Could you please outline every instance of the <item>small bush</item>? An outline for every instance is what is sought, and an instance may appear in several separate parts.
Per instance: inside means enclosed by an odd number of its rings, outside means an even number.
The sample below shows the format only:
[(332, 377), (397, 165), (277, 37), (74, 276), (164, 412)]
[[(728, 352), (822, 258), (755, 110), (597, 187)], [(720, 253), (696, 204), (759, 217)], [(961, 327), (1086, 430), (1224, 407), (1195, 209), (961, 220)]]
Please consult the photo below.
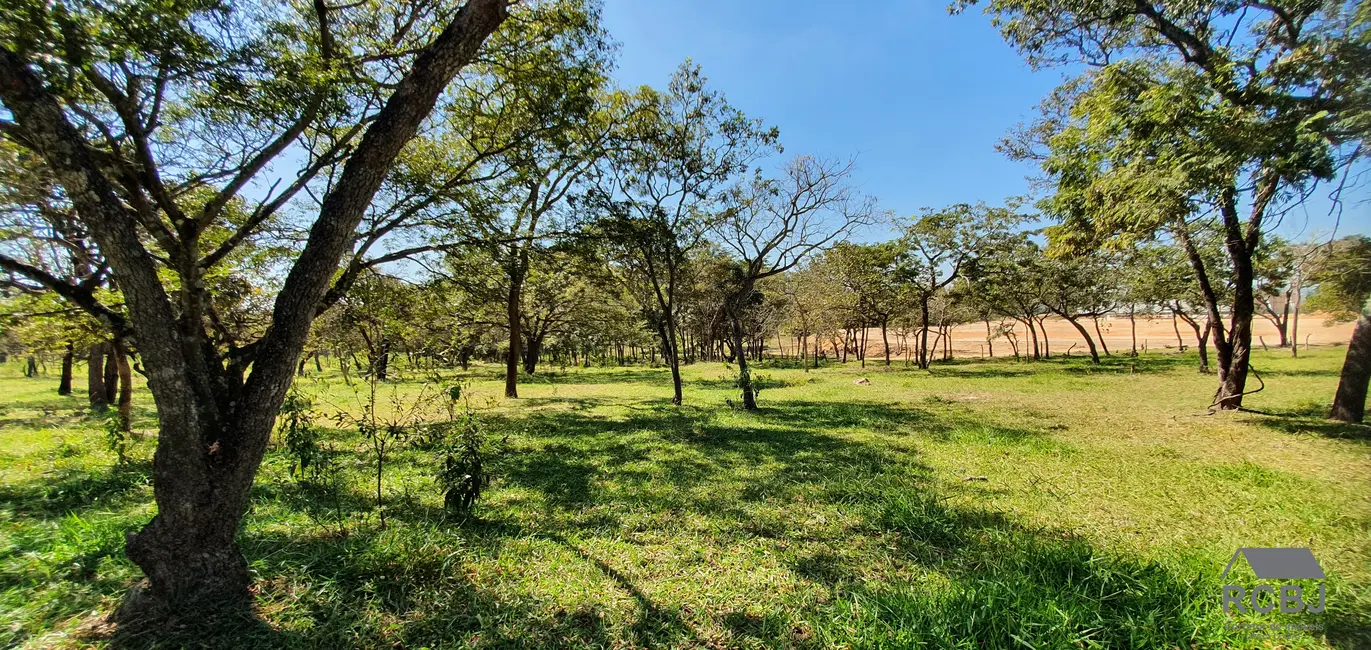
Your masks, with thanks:
[(319, 432), (314, 422), (312, 401), (300, 391), (298, 387), (293, 387), (284, 400), (279, 412), (280, 422), (278, 426), (279, 435), (291, 460), (290, 475), (303, 482), (313, 478), (318, 478), (324, 470), (325, 457), (319, 441)]
[(445, 508), (451, 512), (462, 514), (469, 513), (479, 499), (483, 490), (490, 485), (491, 475), (488, 469), (488, 462), (507, 445), (507, 437), (496, 442), (489, 434), (487, 425), (464, 397), (462, 385), (453, 385), (447, 389), (448, 403), (448, 421), (440, 428), (431, 428), (430, 437), (440, 430), (445, 442), (440, 447), (443, 459), (436, 480), (443, 491)]

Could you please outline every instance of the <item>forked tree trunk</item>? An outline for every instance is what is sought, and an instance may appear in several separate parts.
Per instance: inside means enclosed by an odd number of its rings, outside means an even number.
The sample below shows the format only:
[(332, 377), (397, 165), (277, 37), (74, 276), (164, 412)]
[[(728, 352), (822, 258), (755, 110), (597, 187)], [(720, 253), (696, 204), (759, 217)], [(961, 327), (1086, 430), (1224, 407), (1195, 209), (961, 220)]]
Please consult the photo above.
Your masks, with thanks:
[[(41, 81), (21, 76), (15, 64), (0, 65), (0, 96), (27, 133), (39, 133), (43, 152), (115, 270), (136, 334), (161, 426), (152, 470), (157, 513), (143, 529), (126, 537), (126, 553), (149, 579), (126, 596), (114, 618), (125, 621), (167, 612), (246, 612), (251, 601), (249, 567), (235, 541), (254, 479), (316, 311), (333, 284), (337, 267), (354, 240), (356, 229), (397, 156), (432, 111), (440, 94), (506, 17), (507, 4), (501, 0), (468, 0), (430, 45), (419, 52), (353, 150), (332, 190), (324, 197), (306, 243), (284, 281), (273, 308), (271, 324), (255, 352), (249, 376), (246, 363), (231, 359), (226, 368), (211, 361), (197, 320), (182, 328), (164, 285), (141, 245), (135, 218), (122, 207), (111, 182), (102, 175), (54, 98), (40, 96)], [(192, 270), (181, 269), (187, 286), (199, 281)], [(38, 131), (42, 124), (56, 124), (51, 133)]]
[(1038, 321), (1042, 336), (1043, 358), (1047, 359), (1051, 359), (1050, 344), (1045, 324), (1047, 316), (1045, 313)]
[(529, 338), (526, 342), (525, 348), (523, 352), (523, 364), (525, 373), (531, 375), (535, 374), (536, 368), (541, 356), (541, 353), (546, 334), (538, 334)]
[[(1039, 344), (1035, 322), (1031, 314), (1025, 317), (1022, 321), (1025, 325), (1030, 335), (1030, 339), (1032, 346), (1032, 357), (1035, 361), (1041, 358)], [(1027, 356), (1027, 352), (1025, 349), (1025, 356)]]
[(1332, 408), (1329, 417), (1335, 420), (1352, 423), (1359, 423), (1363, 421), (1368, 389), (1368, 382), (1371, 378), (1371, 301), (1367, 302), (1355, 326), (1341, 373)]

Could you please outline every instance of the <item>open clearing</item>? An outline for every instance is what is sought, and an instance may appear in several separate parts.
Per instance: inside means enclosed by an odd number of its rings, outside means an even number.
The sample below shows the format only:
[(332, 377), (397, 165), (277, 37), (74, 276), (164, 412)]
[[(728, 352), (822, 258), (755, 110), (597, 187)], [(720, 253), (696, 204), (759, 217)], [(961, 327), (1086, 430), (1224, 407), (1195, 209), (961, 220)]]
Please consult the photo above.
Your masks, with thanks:
[[(1189, 348), (1197, 343), (1193, 329), (1184, 323), (1165, 317), (1137, 316), (1136, 321), (1138, 351), (1177, 351), (1180, 340)], [(996, 357), (1013, 357), (1013, 348), (1004, 337), (996, 338), (992, 349), (986, 345), (986, 335), (984, 323), (960, 323), (951, 328), (952, 354), (954, 358), (973, 358)], [(1329, 322), (1325, 314), (1314, 313), (1300, 315), (1298, 337), (1300, 346), (1344, 344), (1351, 338), (1354, 322)], [(1101, 339), (1111, 352), (1126, 352), (1131, 349), (1133, 332), (1127, 315), (1115, 314), (1100, 318), (1100, 332), (1095, 332), (1089, 319), (1082, 320), (1098, 345)], [(1044, 321), (1052, 354), (1088, 355), (1086, 344), (1070, 323), (1058, 317), (1049, 317)], [(1278, 331), (1269, 320), (1256, 315), (1253, 320), (1253, 347), (1276, 350), (1279, 340)], [(903, 350), (913, 347), (916, 334), (912, 331), (905, 331), (907, 339), (902, 342), (896, 329), (892, 328), (887, 332), (890, 339), (893, 358), (904, 360)], [(867, 330), (869, 359), (883, 358), (880, 328)], [(1026, 349), (1031, 355), (1031, 342), (1024, 326), (1016, 323), (1015, 328), (1021, 352)], [(786, 355), (794, 356), (798, 348), (797, 338), (791, 337), (781, 341)], [(930, 333), (930, 343), (936, 338), (936, 333)], [(1176, 335), (1178, 329), (1180, 333), (1179, 342)], [(825, 354), (834, 354), (830, 348)], [(1211, 363), (1213, 355), (1211, 342)]]
[[(672, 408), (667, 369), (640, 367), (555, 370), (528, 378), (518, 401), (498, 399), (500, 368), (480, 365), (468, 373), (473, 404), (510, 439), (492, 487), (470, 521), (448, 519), (431, 477), (436, 460), (413, 448), (397, 451), (385, 478), (389, 528), (378, 527), (367, 446), (354, 433), (326, 432), (347, 487), (337, 504), (296, 483), (279, 445), (267, 454), (241, 540), (255, 573), (261, 621), (219, 639), (227, 647), (958, 647), (1118, 648), (1271, 647), (1273, 643), (1224, 630), (1226, 620), (1318, 622), (1327, 634), (1283, 639), (1284, 647), (1371, 648), (1371, 442), (1366, 428), (1322, 420), (1346, 348), (1329, 345), (1292, 361), (1287, 351), (1255, 353), (1266, 387), (1246, 403), (1270, 414), (1205, 412), (1215, 378), (1195, 373), (1193, 355), (1154, 354), (1135, 360), (1115, 356), (1092, 368), (1081, 357), (1040, 362), (962, 361), (922, 371), (831, 365), (809, 373), (775, 362), (760, 367), (762, 411), (733, 410), (733, 372), (718, 363), (686, 367), (686, 407)], [(138, 440), (128, 467), (118, 469), (81, 397), (58, 398), (53, 378), (23, 379), (13, 361), (0, 368), (0, 646), (75, 647), (139, 574), (123, 554), (123, 535), (152, 516), (151, 438)], [(1326, 613), (1228, 619), (1219, 611), (1219, 573), (1237, 547), (1310, 545), (1328, 576)], [(303, 381), (315, 394), (321, 423), (334, 405), (357, 402), (338, 376)], [(385, 384), (383, 402), (417, 393), (417, 382)], [(152, 432), (151, 397), (140, 389), (138, 429)], [(152, 642), (132, 632), (113, 640), (135, 646)], [(178, 645), (174, 631), (161, 630), (161, 644)]]

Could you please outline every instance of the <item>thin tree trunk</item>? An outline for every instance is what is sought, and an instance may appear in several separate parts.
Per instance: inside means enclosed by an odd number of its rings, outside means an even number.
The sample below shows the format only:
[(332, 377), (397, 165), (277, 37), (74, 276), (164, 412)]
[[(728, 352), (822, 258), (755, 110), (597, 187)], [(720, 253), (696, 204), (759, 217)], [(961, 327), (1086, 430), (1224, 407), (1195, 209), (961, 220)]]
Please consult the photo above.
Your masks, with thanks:
[(1181, 310), (1178, 301), (1173, 308), (1173, 318), (1179, 318), (1184, 321), (1194, 330), (1197, 342), (1197, 350), (1199, 354), (1199, 373), (1205, 373), (1209, 372), (1209, 362), (1207, 348), (1207, 342), (1212, 323), (1207, 320), (1202, 328), (1196, 320)]
[(521, 299), (522, 279), (518, 273), (512, 273), (507, 297), (507, 321), (509, 340), (509, 347), (506, 366), (504, 394), (506, 398), (517, 398), (518, 369), (520, 358), (520, 345), (522, 337), (521, 328)]
[(117, 337), (112, 343), (112, 355), (116, 361), (117, 377), (119, 386), (118, 393), (117, 409), (120, 429), (124, 432), (131, 432), (132, 414), (132, 374), (127, 351)]
[(988, 317), (984, 319), (987, 335), (986, 339), (989, 352), (989, 357), (993, 359), (994, 358), (993, 339), (993, 333), (991, 327), (990, 320)]
[(1100, 364), (1100, 358), (1095, 343), (1090, 336), (1087, 330), (1079, 321), (1078, 317), (1068, 315), (1064, 312), (1056, 312), (1066, 320), (1078, 331), (1087, 344), (1092, 363), (1095, 364)]
[(918, 367), (921, 369), (928, 369), (930, 363), (928, 347), (929, 345), (929, 297), (925, 295), (920, 297), (921, 331), (921, 337), (920, 348), (918, 358)]
[(1028, 314), (1023, 321), (1029, 333), (1033, 351), (1032, 357), (1035, 361), (1041, 359), (1040, 346), (1037, 333), (1036, 322), (1032, 315)]
[(743, 405), (745, 410), (758, 410), (748, 364), (748, 355), (743, 351), (744, 339), (740, 315), (735, 308), (731, 308), (729, 316), (731, 328), (731, 342), (734, 348), (738, 366), (738, 386), (742, 392)]
[(58, 390), (58, 394), (63, 396), (70, 395), (72, 391), (72, 375), (74, 359), (74, 344), (70, 341), (68, 341), (62, 358), (61, 373)]
[(104, 362), (103, 377), (103, 383), (105, 390), (105, 404), (116, 404), (118, 385), (118, 374), (117, 353), (112, 342), (106, 344), (106, 354)]
[(1051, 359), (1050, 344), (1045, 324), (1047, 316), (1045, 313), (1038, 321), (1039, 327), (1041, 329), (1043, 348), (1043, 357), (1046, 359)]
[(884, 360), (887, 367), (891, 365), (890, 347), (887, 332), (889, 317), (882, 317), (881, 322), (881, 333), (884, 349)]
[(1135, 357), (1138, 356), (1138, 351), (1135, 312), (1135, 306), (1130, 303), (1129, 311), (1130, 327), (1132, 347), (1131, 348), (1131, 356)]
[(861, 337), (859, 347), (857, 352), (862, 368), (866, 368), (866, 359), (868, 335), (868, 328), (866, 323), (864, 322), (861, 329)]
[[(1293, 311), (1290, 316), (1290, 344), (1292, 357), (1298, 357), (1298, 330), (1300, 311), (1302, 304), (1302, 272), (1297, 270), (1295, 277), (1295, 286), (1292, 294), (1293, 306)], [(1289, 307), (1289, 300), (1286, 305)]]
[(1106, 343), (1099, 324), (1099, 316), (1092, 315), (1095, 329), (1099, 343), (1106, 356), (1112, 356)]

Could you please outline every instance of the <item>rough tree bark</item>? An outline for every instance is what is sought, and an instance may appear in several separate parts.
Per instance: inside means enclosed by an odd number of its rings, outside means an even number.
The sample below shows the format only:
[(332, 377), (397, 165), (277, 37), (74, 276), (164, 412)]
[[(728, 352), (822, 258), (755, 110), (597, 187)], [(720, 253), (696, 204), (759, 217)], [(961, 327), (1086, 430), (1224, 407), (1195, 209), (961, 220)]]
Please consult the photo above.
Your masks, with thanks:
[[(126, 552), (149, 579), (126, 596), (114, 618), (124, 620), (169, 613), (246, 611), (251, 601), (249, 568), (235, 541), (253, 480), (312, 322), (360, 222), (397, 155), (432, 111), (441, 92), (506, 17), (505, 0), (469, 0), (429, 45), (421, 51), (366, 130), (322, 204), (306, 242), (277, 295), (267, 333), (251, 348), (251, 357), (233, 356), (223, 360), (208, 342), (198, 313), (178, 315), (139, 230), (139, 217), (131, 212), (56, 98), (24, 59), (0, 47), (0, 98), (26, 142), (43, 157), (118, 278), (158, 413), (159, 433), (152, 471), (158, 514), (140, 531), (127, 535)], [(183, 286), (201, 286), (199, 259), (175, 267)], [(183, 243), (186, 251), (196, 251), (194, 239)]]

